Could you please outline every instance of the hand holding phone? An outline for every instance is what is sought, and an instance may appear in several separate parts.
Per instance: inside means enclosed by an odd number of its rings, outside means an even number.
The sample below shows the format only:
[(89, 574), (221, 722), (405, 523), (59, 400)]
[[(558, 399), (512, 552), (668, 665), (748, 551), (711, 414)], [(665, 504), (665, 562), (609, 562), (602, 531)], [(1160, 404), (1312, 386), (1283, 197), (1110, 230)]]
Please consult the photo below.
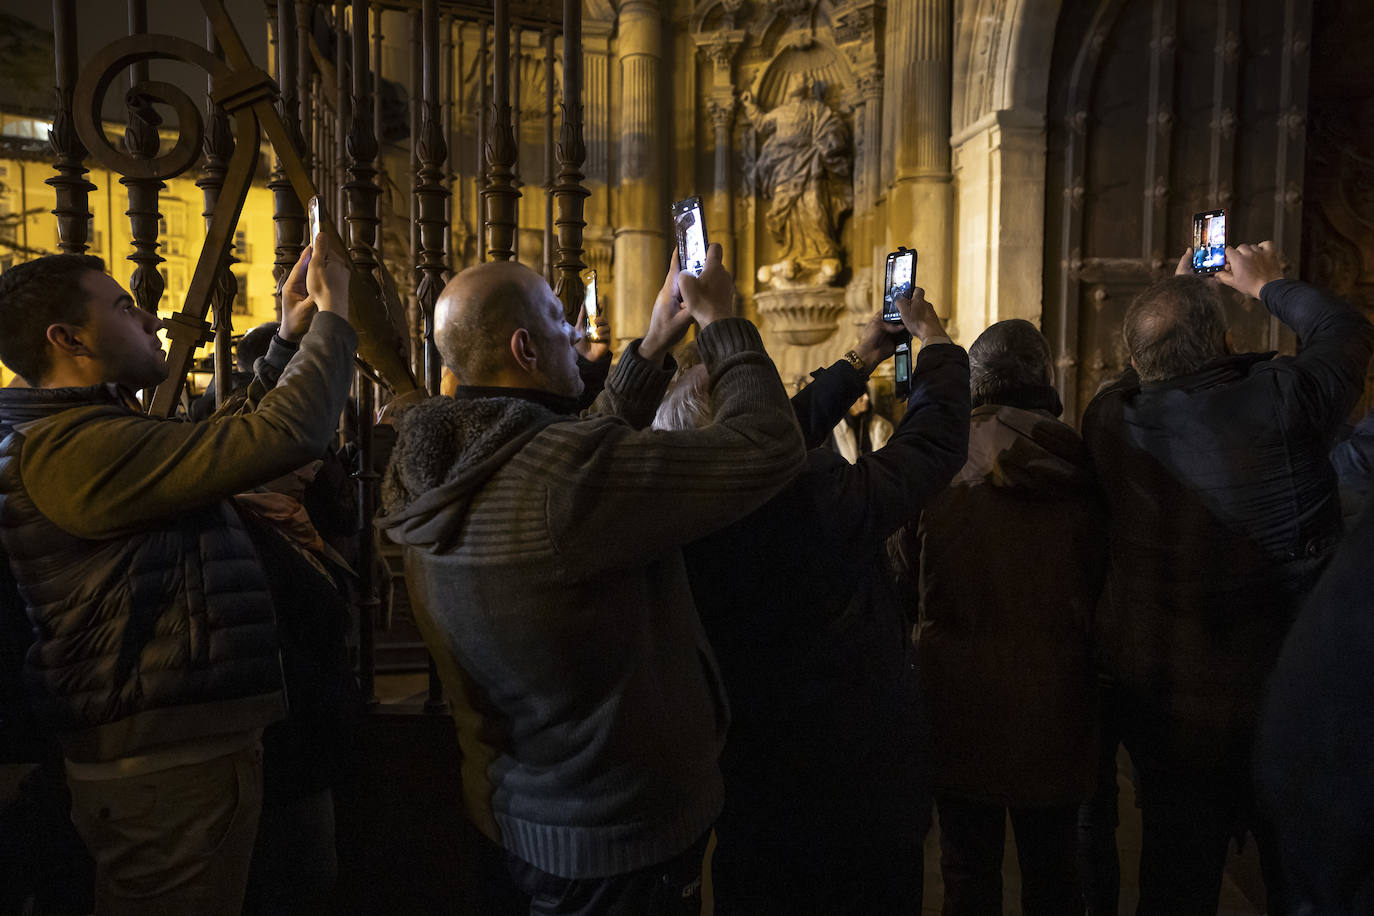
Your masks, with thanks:
[(583, 312), (585, 316), (585, 323), (582, 329), (583, 334), (588, 341), (601, 342), (602, 338), (599, 327), (599, 321), (600, 315), (596, 283), (597, 279), (597, 270), (588, 268), (582, 272), (581, 277), (584, 291)]
[(900, 323), (903, 319), (894, 301), (899, 298), (909, 298), (914, 285), (917, 259), (916, 251), (900, 247), (895, 251), (889, 253), (886, 260), (886, 271), (883, 304), (883, 320)]
[(1226, 211), (1221, 209), (1196, 213), (1193, 218), (1192, 268), (1195, 274), (1214, 274), (1226, 269), (1227, 223)]
[(675, 229), (680, 271), (695, 277), (700, 275), (705, 268), (706, 260), (709, 244), (705, 226), (700, 196), (693, 196), (673, 203), (671, 210)]

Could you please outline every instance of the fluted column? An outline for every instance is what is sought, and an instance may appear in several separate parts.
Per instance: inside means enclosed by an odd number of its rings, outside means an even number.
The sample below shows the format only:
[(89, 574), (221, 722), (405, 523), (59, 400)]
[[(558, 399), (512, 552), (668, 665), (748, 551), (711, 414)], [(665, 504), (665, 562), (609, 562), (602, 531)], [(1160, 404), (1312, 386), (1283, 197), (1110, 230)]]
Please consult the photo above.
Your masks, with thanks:
[(56, 70), (57, 109), (49, 139), (54, 155), (57, 175), (45, 181), (55, 189), (56, 204), (53, 214), (57, 217), (59, 246), (64, 253), (81, 254), (87, 250), (87, 227), (91, 217), (88, 194), (97, 188), (86, 177), (88, 171), (83, 164), (87, 153), (76, 132), (72, 114), (72, 93), (77, 77), (76, 13), (74, 0), (53, 0), (54, 49)]
[(892, 141), (883, 158), (893, 164), (888, 202), (889, 248), (902, 243), (920, 251), (917, 283), (927, 289), (943, 316), (947, 316), (953, 293), (951, 279), (952, 200), (950, 151), (952, 0), (892, 0), (887, 9), (887, 61), (902, 63), (886, 67), (885, 110), (903, 115), (889, 120)]
[(731, 266), (735, 266), (736, 250), (734, 235), (734, 205), (732, 163), (734, 154), (732, 140), (736, 108), (736, 101), (732, 93), (713, 92), (707, 103), (707, 111), (714, 129), (714, 177), (711, 201), (709, 229), (712, 239), (721, 243), (725, 251), (730, 252)]
[(615, 335), (620, 341), (640, 337), (647, 329), (650, 312), (671, 250), (666, 233), (668, 203), (663, 193), (662, 158), (663, 118), (658, 89), (662, 67), (663, 22), (659, 0), (627, 0), (621, 5), (619, 22), (620, 110), (620, 162), (619, 215), (614, 244), (615, 278)]
[(492, 72), (492, 100), (485, 152), (486, 166), (486, 184), (482, 192), (484, 204), (488, 255), (493, 260), (513, 260), (520, 193), (515, 183), (516, 146), (512, 126), (510, 70), (511, 61), (509, 0), (493, 0), (494, 16), (491, 60)]
[(868, 265), (875, 260), (874, 248), (879, 248), (887, 242), (878, 229), (877, 199), (880, 191), (881, 173), (883, 121), (882, 95), (883, 91), (881, 71), (874, 68), (858, 75), (858, 105), (856, 109), (855, 213), (856, 217), (855, 267)]
[(582, 169), (586, 154), (583, 132), (581, 20), (581, 0), (563, 0), (564, 23), (563, 116), (557, 153), (559, 165), (558, 182), (554, 190), (556, 207), (557, 251), (555, 288), (569, 317), (575, 317), (582, 303), (583, 286), (580, 274), (584, 267), (582, 234), (585, 227), (584, 206), (588, 192), (582, 184)]

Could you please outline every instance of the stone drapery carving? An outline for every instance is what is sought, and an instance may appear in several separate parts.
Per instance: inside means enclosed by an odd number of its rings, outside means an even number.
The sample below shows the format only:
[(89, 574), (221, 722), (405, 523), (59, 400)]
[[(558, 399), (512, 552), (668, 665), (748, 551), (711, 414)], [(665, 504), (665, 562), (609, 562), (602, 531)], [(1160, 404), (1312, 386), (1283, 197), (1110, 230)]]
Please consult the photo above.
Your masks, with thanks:
[(740, 96), (743, 112), (763, 142), (753, 166), (752, 186), (771, 201), (765, 220), (779, 249), (777, 262), (759, 268), (759, 281), (779, 287), (827, 283), (840, 271), (838, 232), (839, 219), (852, 208), (852, 146), (849, 129), (840, 116), (817, 97), (813, 81), (803, 77), (794, 77), (783, 102), (767, 113), (761, 111), (748, 91)]

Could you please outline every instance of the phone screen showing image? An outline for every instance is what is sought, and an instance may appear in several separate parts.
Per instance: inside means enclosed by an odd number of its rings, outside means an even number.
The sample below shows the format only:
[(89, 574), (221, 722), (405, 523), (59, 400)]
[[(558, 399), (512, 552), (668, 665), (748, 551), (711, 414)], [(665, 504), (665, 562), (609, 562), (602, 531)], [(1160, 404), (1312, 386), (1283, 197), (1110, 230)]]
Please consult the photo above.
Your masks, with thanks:
[(320, 202), (318, 196), (311, 198), (309, 206), (310, 237), (306, 244), (314, 244), (315, 239), (318, 238), (321, 231), (321, 214)]
[(895, 304), (896, 299), (909, 296), (914, 283), (914, 276), (916, 264), (916, 251), (900, 248), (886, 256), (886, 274), (882, 316), (884, 321), (898, 322), (902, 321), (900, 313)]
[(1226, 237), (1226, 210), (1214, 210), (1195, 214), (1193, 220), (1193, 268), (1196, 273), (1210, 274), (1223, 270), (1226, 265), (1225, 257)]
[(680, 270), (698, 277), (704, 268), (708, 243), (700, 197), (693, 196), (673, 204), (672, 211), (677, 241)]
[(586, 319), (586, 325), (584, 330), (588, 339), (595, 341), (599, 341), (596, 325), (596, 321), (598, 314), (598, 303), (596, 283), (596, 272), (593, 268), (583, 272), (582, 277), (584, 288), (584, 304)]

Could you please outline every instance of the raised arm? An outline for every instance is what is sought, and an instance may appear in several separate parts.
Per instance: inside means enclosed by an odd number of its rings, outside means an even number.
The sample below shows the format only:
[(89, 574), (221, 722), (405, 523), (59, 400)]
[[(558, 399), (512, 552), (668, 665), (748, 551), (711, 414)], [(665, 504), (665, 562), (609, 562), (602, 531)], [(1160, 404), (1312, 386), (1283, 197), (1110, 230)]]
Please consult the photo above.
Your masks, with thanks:
[(1363, 388), (1365, 373), (1374, 350), (1374, 326), (1353, 307), (1302, 281), (1284, 279), (1277, 255), (1270, 241), (1255, 246), (1245, 245), (1227, 249), (1227, 268), (1216, 276), (1223, 283), (1261, 300), (1272, 314), (1298, 334), (1299, 354), (1284, 363), (1293, 370), (1297, 380), (1294, 388), (1296, 415), (1307, 420), (1324, 435), (1332, 435), (1353, 407)]
[[(521, 452), (519, 460), (531, 462), (561, 484), (550, 488), (549, 520), (559, 553), (585, 570), (604, 565), (646, 562), (748, 514), (782, 488), (801, 467), (805, 453), (797, 424), (782, 384), (753, 324), (728, 314), (733, 307), (733, 282), (720, 264), (720, 247), (712, 244), (702, 278), (683, 277), (683, 302), (701, 327), (696, 340), (707, 372), (713, 422), (701, 429), (679, 431), (631, 430), (621, 424), (554, 424)], [(603, 535), (606, 531), (616, 532), (609, 544)]]
[(830, 367), (813, 373), (813, 382), (792, 397), (792, 403), (808, 449), (821, 446), (848, 409), (864, 392), (868, 375), (882, 362), (891, 356), (906, 330), (902, 325), (882, 321), (880, 312), (868, 322), (852, 352), (865, 369), (863, 373), (847, 359), (838, 361)]
[[(319, 456), (331, 438), (348, 393), (357, 338), (347, 319), (347, 270), (343, 255), (326, 253), (309, 265), (308, 281), (317, 307), (326, 314), (318, 315), (272, 390), (264, 392), (253, 411), (206, 424), (155, 420), (131, 414), (63, 429), (54, 424), (36, 424), (26, 431), (21, 457), (24, 478), (37, 509), (65, 530), (80, 537), (107, 538), (140, 529), (269, 481)], [(93, 475), (88, 465), (60, 461), (58, 456), (75, 452), (104, 456), (101, 472)]]

